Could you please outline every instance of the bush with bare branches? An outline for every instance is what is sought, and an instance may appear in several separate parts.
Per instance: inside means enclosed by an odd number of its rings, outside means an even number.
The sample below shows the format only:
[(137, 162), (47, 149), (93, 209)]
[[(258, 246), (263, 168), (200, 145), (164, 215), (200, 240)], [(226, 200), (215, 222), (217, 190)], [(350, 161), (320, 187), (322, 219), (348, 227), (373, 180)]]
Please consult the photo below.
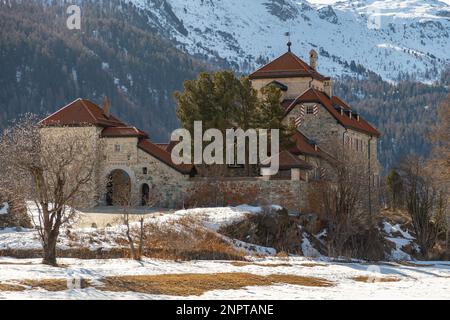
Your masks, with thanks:
[(405, 198), (406, 208), (411, 218), (417, 243), (419, 244), (421, 253), (424, 258), (428, 258), (431, 250), (436, 243), (439, 233), (442, 228), (445, 221), (441, 215), (445, 211), (443, 197), (439, 203), (438, 192), (431, 178), (425, 169), (425, 162), (417, 156), (410, 156), (405, 159), (401, 166), (401, 172), (405, 193)]
[(333, 256), (346, 256), (376, 260), (384, 258), (383, 242), (376, 224), (377, 197), (373, 196), (378, 194), (373, 182), (372, 173), (365, 159), (356, 156), (338, 142), (329, 148), (331, 156), (333, 171), (330, 179), (312, 182), (308, 194), (309, 210), (318, 214), (320, 219), (326, 222), (327, 230), (327, 237), (328, 255)]

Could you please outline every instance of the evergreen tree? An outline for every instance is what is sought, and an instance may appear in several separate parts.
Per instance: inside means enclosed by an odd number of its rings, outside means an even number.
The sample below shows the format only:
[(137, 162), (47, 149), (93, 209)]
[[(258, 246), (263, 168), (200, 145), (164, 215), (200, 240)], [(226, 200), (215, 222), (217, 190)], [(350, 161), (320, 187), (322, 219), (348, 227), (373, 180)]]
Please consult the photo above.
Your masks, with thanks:
[(269, 86), (261, 89), (262, 98), (259, 103), (258, 120), (258, 128), (265, 129), (278, 129), (280, 132), (280, 145), (283, 149), (289, 147), (292, 143), (290, 139), (295, 131), (295, 127), (291, 124), (286, 125), (282, 122), (285, 116), (285, 111), (280, 103), (282, 99), (281, 91), (277, 88), (273, 86)]

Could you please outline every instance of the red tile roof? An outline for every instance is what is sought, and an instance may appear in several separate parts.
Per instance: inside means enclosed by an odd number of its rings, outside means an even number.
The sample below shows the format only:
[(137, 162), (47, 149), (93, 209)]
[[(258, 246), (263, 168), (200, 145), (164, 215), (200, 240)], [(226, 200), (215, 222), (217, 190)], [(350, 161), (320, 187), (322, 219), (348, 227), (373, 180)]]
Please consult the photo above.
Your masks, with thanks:
[(134, 127), (108, 127), (104, 129), (103, 128), (102, 135), (104, 137), (133, 137), (144, 138), (148, 138), (148, 134)]
[(117, 126), (125, 127), (126, 125), (118, 119), (113, 116), (108, 117), (103, 113), (103, 109), (99, 107), (95, 104), (88, 100), (81, 99), (77, 99), (40, 122), (41, 125), (48, 126), (61, 126), (84, 125), (92, 125), (104, 127)]
[(173, 143), (169, 144), (167, 150), (159, 147), (151, 142), (148, 138), (147, 133), (136, 128), (128, 126), (123, 122), (113, 116), (108, 117), (103, 113), (103, 109), (88, 100), (81, 99), (77, 99), (40, 122), (44, 126), (60, 126), (91, 125), (103, 127), (102, 137), (135, 137), (139, 138), (138, 147), (179, 172), (185, 174), (195, 174), (195, 167), (191, 165), (175, 165), (172, 161), (170, 153), (173, 147)]
[(253, 73), (249, 75), (249, 79), (258, 79), (279, 78), (302, 77), (311, 77), (318, 80), (329, 80), (329, 77), (325, 77), (319, 73), (305, 62), (301, 59), (291, 52), (287, 52), (264, 66), (257, 70)]
[(292, 141), (294, 142), (294, 146), (292, 146), (289, 150), (292, 154), (297, 155), (301, 154), (306, 155), (318, 157), (323, 157), (324, 155), (323, 151), (313, 142), (300, 132), (296, 131), (292, 137)]
[(144, 151), (181, 173), (186, 174), (195, 174), (195, 166), (186, 164), (177, 165), (172, 162), (171, 154), (147, 139), (139, 140), (138, 147)]
[[(287, 170), (295, 168), (299, 168), (305, 170), (310, 170), (313, 168), (310, 164), (294, 155), (290, 152), (286, 150), (279, 152), (279, 169), (282, 170)], [(261, 166), (264, 167), (269, 167), (271, 162), (271, 158), (269, 158), (269, 159), (263, 162)]]
[[(286, 110), (286, 115), (297, 105), (301, 103), (315, 102), (319, 103), (324, 106), (331, 115), (342, 125), (347, 128), (359, 131), (375, 136), (380, 136), (380, 132), (372, 126), (360, 116), (358, 121), (357, 116), (350, 118), (348, 112), (352, 109), (338, 97), (332, 97), (331, 99), (324, 93), (316, 89), (310, 88), (294, 100), (291, 104)], [(340, 107), (347, 111), (347, 112), (342, 115), (340, 111), (336, 110), (335, 106)]]
[(155, 143), (155, 145), (165, 151), (167, 151), (167, 149), (169, 145), (168, 143)]

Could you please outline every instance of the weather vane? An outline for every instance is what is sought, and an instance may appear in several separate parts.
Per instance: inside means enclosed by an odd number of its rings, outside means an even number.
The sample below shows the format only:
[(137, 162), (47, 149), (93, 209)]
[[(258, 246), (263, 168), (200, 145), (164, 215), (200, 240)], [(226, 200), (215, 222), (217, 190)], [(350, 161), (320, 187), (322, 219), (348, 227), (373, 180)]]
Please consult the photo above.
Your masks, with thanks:
[(291, 36), (290, 32), (285, 32), (285, 35), (288, 39), (288, 44), (287, 42), (288, 47), (288, 51), (291, 52), (291, 48), (292, 44), (291, 40)]

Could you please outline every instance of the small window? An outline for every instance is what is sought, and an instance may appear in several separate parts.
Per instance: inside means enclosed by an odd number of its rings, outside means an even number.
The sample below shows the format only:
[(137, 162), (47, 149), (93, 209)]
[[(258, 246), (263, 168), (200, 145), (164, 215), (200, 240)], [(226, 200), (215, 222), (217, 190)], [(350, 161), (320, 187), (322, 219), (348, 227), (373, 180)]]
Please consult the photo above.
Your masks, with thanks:
[(148, 169), (149, 168), (145, 167), (143, 169), (143, 174), (146, 175), (148, 174)]
[(127, 156), (127, 160), (130, 161), (131, 160), (131, 156), (129, 153)]
[(312, 115), (310, 114), (314, 114), (314, 107), (312, 106), (308, 106), (307, 109), (307, 114)]
[(121, 152), (121, 145), (120, 144), (116, 144), (114, 148), (115, 152)]

